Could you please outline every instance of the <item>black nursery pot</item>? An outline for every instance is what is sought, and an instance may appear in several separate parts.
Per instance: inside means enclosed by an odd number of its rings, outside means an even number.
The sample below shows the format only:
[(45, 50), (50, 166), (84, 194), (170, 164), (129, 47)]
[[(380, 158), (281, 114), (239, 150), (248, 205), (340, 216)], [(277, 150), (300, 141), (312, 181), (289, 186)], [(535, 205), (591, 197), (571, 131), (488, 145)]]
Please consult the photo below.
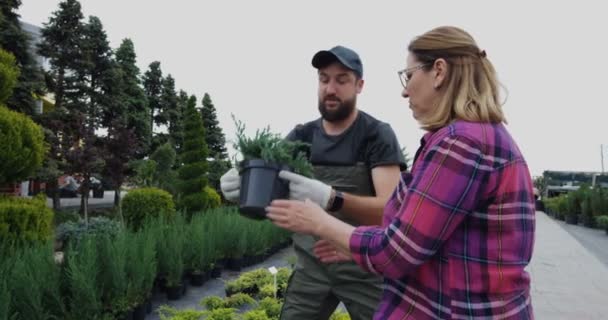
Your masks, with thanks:
[(288, 166), (283, 166), (267, 162), (261, 159), (244, 160), (241, 164), (241, 169), (240, 173), (241, 177), (240, 200), (239, 210), (242, 215), (254, 219), (264, 219), (266, 215), (265, 209), (273, 200), (278, 199), (287, 198), (289, 191), (289, 186), (287, 182), (279, 178), (278, 174), (280, 170), (289, 170)]

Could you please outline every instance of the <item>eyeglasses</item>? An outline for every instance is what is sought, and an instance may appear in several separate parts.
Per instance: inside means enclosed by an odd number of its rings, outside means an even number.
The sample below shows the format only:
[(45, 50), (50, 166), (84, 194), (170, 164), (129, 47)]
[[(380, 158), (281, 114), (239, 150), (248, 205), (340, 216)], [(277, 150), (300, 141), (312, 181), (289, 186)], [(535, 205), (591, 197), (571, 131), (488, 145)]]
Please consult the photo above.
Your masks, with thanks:
[(416, 66), (408, 68), (398, 71), (398, 75), (401, 82), (404, 88), (407, 87), (407, 84), (415, 71), (429, 65), (430, 64), (426, 63), (424, 64), (420, 64)]

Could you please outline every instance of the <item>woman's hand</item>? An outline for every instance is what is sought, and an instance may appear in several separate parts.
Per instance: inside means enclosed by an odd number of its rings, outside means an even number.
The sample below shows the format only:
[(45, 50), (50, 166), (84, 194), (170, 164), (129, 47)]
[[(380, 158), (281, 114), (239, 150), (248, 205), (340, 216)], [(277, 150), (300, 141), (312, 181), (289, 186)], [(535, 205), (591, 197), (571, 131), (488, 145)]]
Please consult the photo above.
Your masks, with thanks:
[(291, 231), (297, 233), (315, 235), (319, 236), (319, 229), (327, 220), (330, 216), (316, 203), (307, 199), (306, 201), (290, 200), (276, 200), (272, 202), (270, 206), (266, 208), (267, 212), (267, 217), (277, 226)]
[(331, 243), (330, 241), (324, 240), (320, 240), (315, 243), (313, 250), (315, 255), (321, 262), (326, 263), (334, 263), (341, 262), (352, 261), (352, 257), (350, 254), (350, 252), (346, 253), (342, 251)]

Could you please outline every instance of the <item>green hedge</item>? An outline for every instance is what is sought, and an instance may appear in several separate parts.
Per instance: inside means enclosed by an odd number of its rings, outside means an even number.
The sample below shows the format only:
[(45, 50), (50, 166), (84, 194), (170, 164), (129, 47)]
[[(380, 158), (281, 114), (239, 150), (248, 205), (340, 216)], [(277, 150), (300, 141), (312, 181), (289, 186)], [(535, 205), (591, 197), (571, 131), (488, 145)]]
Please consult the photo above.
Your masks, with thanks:
[(0, 196), (0, 242), (44, 242), (50, 239), (52, 235), (52, 224), (54, 212), (46, 206), (46, 199), (42, 193), (36, 197), (32, 199), (22, 198), (16, 197)]
[(173, 200), (171, 194), (166, 191), (156, 188), (142, 188), (129, 191), (122, 201), (122, 210), (125, 221), (129, 226), (135, 229), (139, 229), (148, 217), (155, 217), (164, 216), (171, 219), (175, 214), (175, 205)]

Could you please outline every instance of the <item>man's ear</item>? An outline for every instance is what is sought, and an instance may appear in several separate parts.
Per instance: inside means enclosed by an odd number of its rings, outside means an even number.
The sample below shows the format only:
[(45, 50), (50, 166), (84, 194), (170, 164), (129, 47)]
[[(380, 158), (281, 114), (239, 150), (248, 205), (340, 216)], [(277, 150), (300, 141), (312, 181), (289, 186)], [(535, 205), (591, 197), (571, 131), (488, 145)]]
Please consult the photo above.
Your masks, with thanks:
[(433, 69), (435, 77), (433, 81), (433, 85), (435, 89), (439, 89), (443, 84), (446, 80), (448, 72), (448, 67), (449, 67), (446, 60), (442, 58), (438, 58), (440, 59), (436, 59), (433, 65)]
[(364, 86), (364, 81), (363, 79), (359, 79), (357, 80), (356, 81), (356, 92), (357, 94), (361, 93), (362, 90)]

